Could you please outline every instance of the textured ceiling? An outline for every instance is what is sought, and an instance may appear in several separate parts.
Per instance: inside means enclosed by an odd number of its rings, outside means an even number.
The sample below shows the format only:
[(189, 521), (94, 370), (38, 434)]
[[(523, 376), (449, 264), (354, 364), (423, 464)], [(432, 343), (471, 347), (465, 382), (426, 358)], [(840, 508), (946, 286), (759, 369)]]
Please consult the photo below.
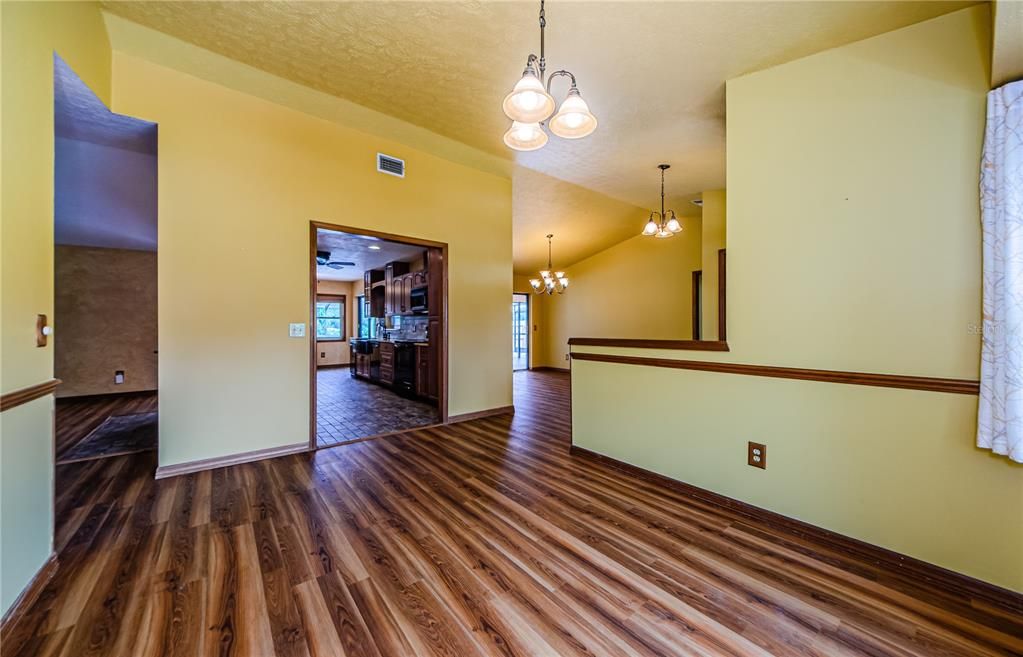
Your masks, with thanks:
[(56, 244), (156, 251), (157, 246), (157, 124), (111, 112), (62, 59), (54, 54), (54, 237)]
[[(600, 251), (638, 234), (646, 220), (649, 211), (522, 167), (516, 167), (513, 173), (513, 209), (514, 225), (513, 258), (515, 273), (534, 274), (547, 261), (547, 233), (554, 233), (553, 245), (554, 265), (567, 267)], [(659, 171), (652, 165), (647, 172), (650, 200), (659, 204)], [(678, 215), (699, 216), (700, 210), (687, 201), (672, 206)]]
[[(910, 2), (554, 2), (547, 3), (547, 57), (550, 70), (565, 68), (577, 74), (580, 89), (601, 123), (596, 134), (580, 141), (554, 139), (541, 151), (517, 156), (522, 165), (641, 206), (650, 204), (649, 167), (663, 160), (674, 164), (676, 194), (690, 194), (724, 186), (724, 80), (917, 22), (972, 3)], [(496, 154), (512, 157), (500, 139), (508, 124), (500, 102), (520, 75), (528, 53), (538, 49), (537, 2), (109, 2), (104, 5), (113, 12), (266, 71), (345, 98)]]
[(157, 147), (157, 127), (154, 123), (111, 112), (106, 106), (63, 60), (54, 53), (54, 131), (56, 137), (81, 141), (147, 154), (155, 154)]
[[(367, 269), (383, 268), (387, 263), (394, 261), (409, 262), (421, 257), (425, 251), (423, 247), (378, 239), (378, 238), (320, 229), (317, 233), (317, 249), (330, 251), (332, 260), (354, 262), (356, 265), (339, 270), (324, 266), (317, 266), (317, 278), (325, 280), (348, 281), (362, 280), (364, 273)], [(377, 251), (370, 247), (379, 247)]]
[[(573, 2), (553, 0), (547, 3), (547, 70), (568, 69), (577, 75), (580, 90), (600, 122), (598, 130), (585, 140), (567, 141), (552, 137), (547, 147), (534, 153), (514, 154), (500, 140), (508, 125), (500, 102), (520, 75), (528, 53), (538, 50), (537, 2), (105, 2), (104, 7), (115, 14), (262, 70), (384, 113), (532, 169), (649, 210), (658, 203), (656, 163), (671, 162), (667, 194), (676, 211), (700, 191), (725, 187), (724, 84), (725, 80), (931, 18), (976, 2)], [(570, 232), (565, 220), (574, 215), (572, 191), (563, 196), (536, 197), (529, 202), (549, 221), (547, 228), (536, 228), (538, 213), (514, 214), (516, 270), (527, 270), (537, 265), (529, 255), (536, 234)], [(578, 238), (589, 243), (581, 253), (625, 231), (592, 229)], [(517, 207), (528, 200), (517, 189)], [(558, 80), (554, 96), (565, 93)]]

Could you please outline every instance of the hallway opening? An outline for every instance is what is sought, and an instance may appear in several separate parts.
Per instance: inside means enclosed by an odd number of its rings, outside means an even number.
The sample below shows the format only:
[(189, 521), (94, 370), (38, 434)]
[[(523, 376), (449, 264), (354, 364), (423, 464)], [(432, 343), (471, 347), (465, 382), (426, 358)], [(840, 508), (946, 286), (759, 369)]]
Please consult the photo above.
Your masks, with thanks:
[(158, 387), (157, 268), (157, 124), (110, 111), (64, 60), (54, 53), (54, 273), (54, 376), (61, 381), (56, 391), (55, 440), (54, 457), (58, 492), (64, 487), (65, 465), (158, 449), (157, 391)]

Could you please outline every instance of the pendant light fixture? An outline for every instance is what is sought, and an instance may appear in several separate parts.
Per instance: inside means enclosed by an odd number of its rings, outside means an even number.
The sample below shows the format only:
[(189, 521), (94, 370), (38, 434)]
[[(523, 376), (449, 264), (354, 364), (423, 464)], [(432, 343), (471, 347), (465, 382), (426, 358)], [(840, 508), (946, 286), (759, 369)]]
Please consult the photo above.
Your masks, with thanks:
[(671, 166), (668, 164), (661, 164), (657, 166), (661, 171), (661, 207), (660, 214), (653, 210), (642, 232), (643, 236), (653, 236), (657, 238), (669, 238), (682, 231), (682, 227), (673, 210), (665, 210), (665, 198), (664, 183), (665, 171)]
[(540, 278), (530, 280), (534, 293), (552, 295), (556, 292), (561, 295), (567, 289), (569, 282), (564, 271), (554, 271), (552, 266), (551, 245), (553, 234), (548, 234), (548, 258), (547, 269), (539, 271)]
[[(548, 142), (548, 136), (544, 129), (544, 122), (550, 117), (548, 128), (554, 135), (567, 139), (576, 139), (588, 136), (597, 128), (597, 121), (578, 91), (575, 77), (570, 71), (558, 70), (546, 77), (545, 42), (545, 17), (544, 0), (541, 0), (539, 17), (540, 31), (540, 57), (530, 53), (521, 78), (503, 101), (503, 111), (513, 122), (511, 127), (504, 135), (504, 143), (514, 150), (530, 151), (540, 149)], [(571, 86), (565, 99), (554, 116), (550, 118), (556, 107), (556, 102), (550, 92), (553, 79), (561, 76), (570, 78)]]

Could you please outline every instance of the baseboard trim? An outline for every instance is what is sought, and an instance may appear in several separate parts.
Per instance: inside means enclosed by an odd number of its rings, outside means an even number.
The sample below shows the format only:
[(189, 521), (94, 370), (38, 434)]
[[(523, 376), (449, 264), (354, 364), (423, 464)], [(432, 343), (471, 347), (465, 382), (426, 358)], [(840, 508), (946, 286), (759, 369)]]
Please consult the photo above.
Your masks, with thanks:
[(5, 613), (0, 621), (0, 645), (7, 644), (11, 637), (15, 635), (18, 625), (25, 617), (26, 612), (32, 607), (45, 587), (56, 573), (58, 566), (58, 558), (56, 553), (51, 553), (47, 559)]
[(283, 446), (200, 460), (165, 466), (157, 467), (155, 479), (161, 479), (225, 467), (294, 454), (310, 450), (309, 443), (303, 442)]
[(514, 405), (507, 406), (498, 407), (481, 411), (449, 416), (447, 424), (451, 424), (490, 417), (498, 415), (514, 414)]
[(677, 480), (572, 444), (569, 451), (572, 455), (588, 459), (656, 485), (662, 486), (705, 503), (720, 507), (744, 519), (812, 541), (902, 574), (911, 579), (930, 583), (969, 599), (980, 600), (1015, 613), (1023, 613), (1023, 594), (1018, 593), (924, 561), (841, 534)]
[(530, 367), (531, 371), (547, 371), (565, 373), (569, 373), (571, 369), (567, 368), (563, 368), (548, 366), (537, 366), (531, 368)]

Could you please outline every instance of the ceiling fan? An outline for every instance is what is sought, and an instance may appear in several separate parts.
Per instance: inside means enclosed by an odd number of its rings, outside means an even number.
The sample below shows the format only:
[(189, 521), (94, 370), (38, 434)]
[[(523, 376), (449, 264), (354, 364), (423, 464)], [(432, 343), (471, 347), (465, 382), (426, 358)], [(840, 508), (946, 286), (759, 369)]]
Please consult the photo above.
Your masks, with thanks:
[(356, 263), (347, 261), (339, 261), (331, 260), (331, 253), (328, 251), (322, 251), (318, 250), (316, 253), (316, 261), (318, 266), (325, 266), (333, 269), (340, 270), (347, 266), (355, 266)]

